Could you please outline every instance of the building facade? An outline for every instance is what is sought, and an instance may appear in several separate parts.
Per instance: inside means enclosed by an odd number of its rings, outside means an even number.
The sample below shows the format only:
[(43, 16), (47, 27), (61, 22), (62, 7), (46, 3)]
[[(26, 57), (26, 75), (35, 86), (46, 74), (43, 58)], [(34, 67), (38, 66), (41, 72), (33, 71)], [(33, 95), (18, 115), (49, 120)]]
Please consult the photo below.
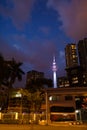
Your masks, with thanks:
[(77, 53), (76, 44), (72, 43), (71, 44), (67, 44), (65, 48), (65, 56), (66, 64), (66, 68), (68, 68), (73, 67), (78, 65), (78, 58)]
[(75, 87), (84, 86), (84, 81), (83, 74), (82, 67), (78, 66), (70, 68), (66, 68), (68, 80), (69, 80), (70, 87)]
[(79, 41), (78, 44), (78, 48), (79, 60), (80, 64), (83, 68), (83, 71), (86, 72), (87, 72), (87, 38), (83, 38), (85, 39)]
[(79, 61), (80, 65), (83, 69), (83, 73), (84, 83), (86, 87), (87, 85), (87, 38), (83, 38), (85, 39), (79, 41), (78, 44), (78, 49)]
[(87, 88), (85, 87), (78, 87), (76, 88), (55, 88), (57, 89), (50, 88), (46, 90), (47, 95), (46, 93), (47, 98), (45, 99), (47, 99), (46, 103), (47, 113), (46, 111), (47, 116), (46, 116), (48, 120), (55, 121), (87, 121)]
[(58, 82), (57, 82), (59, 87), (69, 87), (70, 85), (69, 86), (69, 81), (67, 77), (68, 76), (64, 76), (62, 77), (58, 77)]
[(74, 44), (70, 43), (72, 44), (67, 44), (65, 50), (65, 54), (66, 64), (66, 68), (65, 69), (67, 73), (67, 75), (69, 82), (70, 87), (76, 87), (83, 86), (84, 82), (83, 81), (83, 71), (82, 67), (78, 64), (78, 62), (77, 48), (76, 44)]
[(10, 90), (9, 95), (8, 108), (7, 112), (18, 113), (29, 113), (30, 111), (29, 102), (27, 94), (28, 93), (26, 89), (20, 89), (22, 88), (18, 89), (14, 89)]
[(28, 83), (32, 81), (30, 80), (35, 80), (44, 78), (44, 73), (43, 72), (39, 72), (34, 70), (27, 72), (26, 84), (28, 84)]

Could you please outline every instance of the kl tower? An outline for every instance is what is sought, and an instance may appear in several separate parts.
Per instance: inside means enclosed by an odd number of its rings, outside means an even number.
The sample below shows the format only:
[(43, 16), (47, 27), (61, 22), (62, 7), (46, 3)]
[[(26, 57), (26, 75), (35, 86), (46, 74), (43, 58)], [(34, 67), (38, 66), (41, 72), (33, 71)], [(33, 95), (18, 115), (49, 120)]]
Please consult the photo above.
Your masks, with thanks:
[(56, 77), (57, 68), (55, 58), (55, 56), (53, 56), (53, 58), (52, 68), (53, 74), (53, 87), (56, 88), (57, 88), (57, 75)]

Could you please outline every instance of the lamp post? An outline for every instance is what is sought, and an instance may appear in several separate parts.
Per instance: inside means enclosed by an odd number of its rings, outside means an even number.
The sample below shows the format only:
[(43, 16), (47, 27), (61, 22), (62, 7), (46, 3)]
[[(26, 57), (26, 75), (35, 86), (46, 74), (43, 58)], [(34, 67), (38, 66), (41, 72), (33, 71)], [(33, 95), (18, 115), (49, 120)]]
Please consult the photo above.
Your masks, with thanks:
[(79, 121), (77, 120), (81, 121), (82, 120), (81, 117), (81, 110), (77, 110), (75, 111), (76, 115), (76, 121)]
[(45, 95), (46, 93), (46, 125), (48, 125), (48, 119), (49, 121), (48, 116), (48, 95), (46, 91)]

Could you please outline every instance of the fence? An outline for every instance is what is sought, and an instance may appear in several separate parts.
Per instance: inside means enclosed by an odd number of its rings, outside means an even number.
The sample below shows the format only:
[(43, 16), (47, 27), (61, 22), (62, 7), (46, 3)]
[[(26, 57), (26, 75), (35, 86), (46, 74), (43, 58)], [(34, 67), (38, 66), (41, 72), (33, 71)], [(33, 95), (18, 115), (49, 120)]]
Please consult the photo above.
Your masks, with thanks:
[[(17, 113), (0, 113), (0, 123), (13, 124), (28, 124), (32, 122), (33, 120), (33, 114), (23, 113), (19, 113), (15, 112)], [(38, 114), (35, 119), (35, 122), (36, 120), (38, 116)]]

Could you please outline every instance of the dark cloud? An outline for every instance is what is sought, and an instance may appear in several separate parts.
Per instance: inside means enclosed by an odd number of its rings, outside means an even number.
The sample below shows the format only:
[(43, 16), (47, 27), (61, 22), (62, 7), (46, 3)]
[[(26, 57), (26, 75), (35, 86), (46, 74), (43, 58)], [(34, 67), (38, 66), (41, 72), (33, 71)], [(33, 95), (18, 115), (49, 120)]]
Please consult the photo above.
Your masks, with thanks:
[(34, 4), (36, 0), (6, 0), (7, 4), (5, 6), (1, 5), (0, 6), (0, 14), (6, 17), (11, 19), (14, 25), (19, 29), (21, 29), (24, 25), (25, 23), (29, 22), (30, 16), (31, 18), (31, 13), (33, 9)]
[(0, 52), (4, 57), (7, 61), (8, 60), (14, 58), (17, 60), (15, 61), (20, 61), (21, 62), (26, 60), (26, 55), (22, 48), (16, 44), (10, 43), (8, 43), (10, 42), (5, 39), (0, 37)]
[(63, 32), (64, 30), (66, 34), (72, 38), (73, 38), (77, 40), (81, 39), (86, 36), (87, 36), (87, 0), (69, 0), (71, 1), (67, 0), (66, 1), (64, 0), (48, 0), (48, 7), (52, 7), (53, 9), (57, 11), (58, 15), (58, 20), (61, 20), (62, 22), (61, 30), (62, 28)]
[[(45, 40), (41, 42), (33, 41), (35, 40), (30, 41), (30, 40), (23, 36), (15, 36), (19, 38), (18, 39), (16, 37), (16, 40), (18, 40), (18, 42), (20, 44), (16, 44), (18, 45), (22, 48), (23, 48), (23, 52), (24, 52), (26, 57), (24, 58), (25, 62), (26, 62), (30, 63), (33, 67), (34, 68), (37, 70), (42, 70), (40, 71), (44, 70), (46, 71), (49, 67), (51, 61), (50, 61), (52, 57), (52, 55), (55, 51), (56, 54), (57, 51), (56, 44), (55, 44), (51, 41), (47, 41)], [(21, 42), (21, 44), (19, 42), (20, 40)]]
[[(55, 51), (56, 54), (57, 52), (56, 44), (53, 44), (55, 43), (51, 41), (47, 41), (45, 40), (41, 42), (43, 43), (41, 43), (34, 41), (29, 41), (29, 39), (28, 39), (23, 35), (14, 35), (16, 36), (12, 36), (12, 38), (14, 42), (15, 43), (9, 44), (5, 41), (2, 39), (0, 39), (0, 44), (1, 42), (0, 47), (1, 45), (0, 50), (0, 52), (4, 55), (6, 59), (11, 59), (13, 57), (18, 61), (23, 61), (23, 62), (28, 64), (32, 66), (34, 69), (42, 71), (47, 71), (49, 68), (52, 62), (52, 57)], [(10, 57), (7, 57), (8, 56)]]
[[(52, 28), (49, 24), (45, 25), (43, 20), (43, 24), (39, 25), (36, 32), (34, 32), (35, 28), (33, 31), (29, 28), (29, 26), (23, 30), (22, 31), (16, 30), (16, 33), (12, 25), (10, 27), (9, 25), (11, 21), (17, 29), (23, 29), (24, 25), (31, 20), (32, 12), (33, 9), (35, 9), (34, 6), (35, 2), (39, 1), (37, 0), (4, 0), (7, 2), (6, 5), (0, 5), (0, 15), (2, 15), (4, 17), (1, 19), (6, 18), (7, 20), (10, 19), (10, 21), (4, 21), (4, 28), (2, 32), (2, 38), (0, 38), (0, 51), (5, 58), (7, 60), (13, 58), (14, 58), (18, 61), (24, 62), (23, 63), (23, 70), (27, 72), (28, 71), (32, 69), (34, 69), (38, 71), (42, 71), (43, 72), (50, 77), (52, 76), (52, 66), (53, 54), (55, 54), (57, 60), (58, 70), (58, 76), (61, 72), (62, 75), (64, 71), (64, 52), (58, 48), (61, 46), (62, 36), (61, 36), (60, 40), (58, 35), (57, 39), (56, 41), (56, 36), (54, 37), (52, 36), (56, 34), (55, 33), (51, 35)], [(70, 29), (70, 25), (66, 29), (67, 22), (68, 22), (67, 18), (69, 17), (67, 13), (65, 11), (67, 4), (65, 5), (58, 0), (48, 0), (48, 5), (52, 7), (60, 14), (60, 20), (63, 22), (62, 29), (69, 33), (70, 32), (69, 27)], [(5, 26), (8, 26), (8, 28), (12, 27), (12, 29), (10, 33), (10, 29), (5, 33), (6, 30)], [(25, 83), (26, 74), (23, 78), (23, 82)], [(51, 40), (47, 40), (46, 38), (51, 38)], [(63, 15), (63, 11), (64, 13), (68, 16)], [(36, 18), (38, 17), (34, 15)], [(30, 24), (31, 23), (27, 24), (30, 25)], [(69, 31), (69, 32), (67, 31), (68, 29)], [(33, 25), (33, 20), (32, 23)], [(50, 22), (52, 21), (47, 21)], [(64, 12), (63, 10), (64, 8)], [(25, 35), (24, 33), (25, 31)], [(62, 67), (62, 71), (61, 69)]]

